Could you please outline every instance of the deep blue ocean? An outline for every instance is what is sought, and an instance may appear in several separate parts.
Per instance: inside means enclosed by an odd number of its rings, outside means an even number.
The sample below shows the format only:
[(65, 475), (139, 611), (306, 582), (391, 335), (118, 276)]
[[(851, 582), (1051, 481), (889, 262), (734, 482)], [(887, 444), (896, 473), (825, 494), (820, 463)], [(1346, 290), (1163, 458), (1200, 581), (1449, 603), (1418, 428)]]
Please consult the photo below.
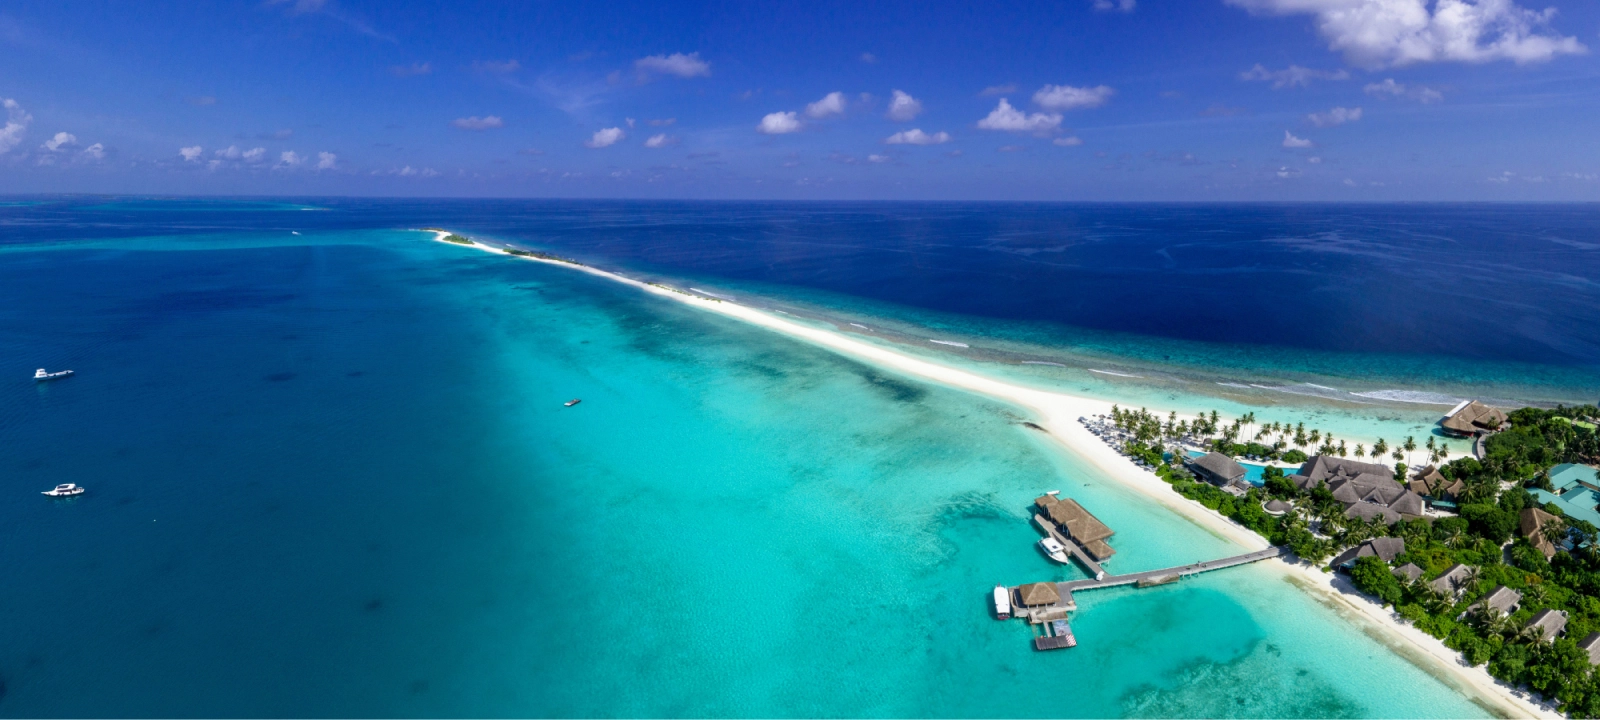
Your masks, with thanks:
[[(1470, 207), (902, 205), (21, 198), (0, 209), (0, 716), (1018, 716), (1461, 717), (1484, 711), (1266, 567), (1241, 568), (1154, 591), (1112, 591), (1081, 599), (1077, 650), (1036, 655), (1023, 626), (990, 620), (982, 600), (993, 583), (1077, 576), (1037, 555), (1024, 508), (1039, 491), (1062, 488), (1117, 529), (1115, 570), (1146, 569), (1230, 554), (1233, 546), (1135, 495), (1023, 426), (1015, 408), (918, 382), (581, 273), (441, 244), (406, 228), (439, 225), (558, 252), (627, 271), (730, 288), (759, 300), (989, 339), (1011, 351), (1160, 365), (1181, 376), (1323, 377), (1448, 387), (1457, 369), (1538, 398), (1594, 397), (1599, 219), (1587, 206)], [(90, 488), (81, 498), (48, 501), (38, 492), (68, 481)], [(36, 367), (78, 371), (65, 381), (33, 383)]]

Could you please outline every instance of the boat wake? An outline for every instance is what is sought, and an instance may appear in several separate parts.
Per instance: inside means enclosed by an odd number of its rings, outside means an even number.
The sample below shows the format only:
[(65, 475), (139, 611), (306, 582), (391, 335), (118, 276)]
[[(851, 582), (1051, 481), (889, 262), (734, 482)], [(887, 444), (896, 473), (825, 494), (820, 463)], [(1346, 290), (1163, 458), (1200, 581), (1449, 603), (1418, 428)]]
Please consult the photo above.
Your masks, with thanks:
[(969, 348), (969, 344), (957, 342), (933, 339), (929, 339), (929, 342), (944, 345), (965, 348)]

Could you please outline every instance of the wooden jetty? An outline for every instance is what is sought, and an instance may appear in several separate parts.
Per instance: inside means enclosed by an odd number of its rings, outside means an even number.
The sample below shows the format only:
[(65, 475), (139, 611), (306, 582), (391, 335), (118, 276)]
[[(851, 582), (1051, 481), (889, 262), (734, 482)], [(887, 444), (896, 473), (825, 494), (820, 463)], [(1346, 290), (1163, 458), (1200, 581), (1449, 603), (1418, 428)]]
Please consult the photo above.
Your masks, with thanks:
[(1101, 565), (1090, 556), (1078, 543), (1062, 534), (1051, 521), (1037, 513), (1033, 515), (1034, 524), (1048, 536), (1053, 538), (1064, 546), (1075, 560), (1079, 562), (1090, 574), (1097, 578), (1102, 578), (1107, 575)]
[(1057, 583), (1058, 590), (1064, 598), (1074, 592), (1136, 584), (1142, 581), (1163, 579), (1167, 576), (1181, 577), (1243, 565), (1281, 556), (1284, 549), (1276, 545), (1266, 549), (1231, 557), (1170, 568), (1120, 575), (1111, 575), (1099, 578)]
[(1034, 637), (1034, 646), (1037, 651), (1042, 651), (1075, 647), (1077, 642), (1066, 619), (1059, 619), (1043, 626), (1046, 634)]

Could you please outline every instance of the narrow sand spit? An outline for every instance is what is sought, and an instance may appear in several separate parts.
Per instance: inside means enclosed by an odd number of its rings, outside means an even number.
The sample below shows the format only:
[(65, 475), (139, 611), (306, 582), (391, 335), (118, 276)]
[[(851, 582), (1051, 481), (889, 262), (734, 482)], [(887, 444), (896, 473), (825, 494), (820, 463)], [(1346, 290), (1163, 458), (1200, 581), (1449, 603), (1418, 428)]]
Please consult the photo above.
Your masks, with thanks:
[[(1106, 475), (1143, 494), (1212, 533), (1251, 550), (1267, 548), (1267, 540), (1198, 503), (1178, 495), (1167, 483), (1115, 451), (1079, 423), (1077, 418), (1109, 413), (1113, 403), (1016, 385), (913, 356), (705, 294), (646, 283), (592, 267), (550, 259), (512, 255), (501, 248), (475, 243), (473, 248), (510, 257), (556, 265), (592, 274), (711, 312), (737, 319), (892, 371), (1005, 401), (1033, 412), (1039, 425), (1074, 455), (1088, 460)], [(1280, 561), (1266, 565), (1283, 573), (1285, 580), (1311, 593), (1379, 641), (1476, 701), (1490, 712), (1505, 717), (1537, 717), (1558, 718), (1563, 716), (1519, 696), (1490, 676), (1484, 668), (1463, 666), (1460, 654), (1397, 618), (1392, 612), (1365, 598), (1329, 573)], [(440, 242), (450, 232), (433, 231)]]

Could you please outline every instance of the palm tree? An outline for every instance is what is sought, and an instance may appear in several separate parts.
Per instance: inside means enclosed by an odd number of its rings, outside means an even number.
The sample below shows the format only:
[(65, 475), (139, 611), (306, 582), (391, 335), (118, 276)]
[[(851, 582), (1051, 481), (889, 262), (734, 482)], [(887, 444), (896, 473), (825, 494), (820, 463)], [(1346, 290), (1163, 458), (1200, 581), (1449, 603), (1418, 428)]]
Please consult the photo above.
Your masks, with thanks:
[(1401, 450), (1397, 449), (1392, 452), (1391, 457), (1397, 462), (1403, 461), (1404, 456)]
[(1405, 459), (1407, 465), (1411, 465), (1410, 458), (1410, 453), (1416, 450), (1417, 446), (1414, 437), (1408, 436), (1403, 444), (1403, 448), (1406, 454)]
[(1313, 429), (1309, 435), (1309, 439), (1310, 443), (1315, 444), (1319, 442), (1322, 436), (1321, 431), (1317, 429)]
[(1388, 446), (1385, 440), (1380, 437), (1373, 446), (1372, 450), (1374, 458), (1380, 458), (1388, 452)]
[(1342, 440), (1340, 440), (1337, 449), (1337, 454), (1341, 457), (1345, 457), (1348, 453), (1345, 442)]
[(1568, 530), (1565, 523), (1558, 519), (1553, 519), (1546, 522), (1540, 529), (1542, 536), (1553, 545), (1559, 547), (1566, 538)]
[(1450, 531), (1445, 539), (1445, 543), (1452, 548), (1460, 548), (1467, 538), (1466, 534), (1461, 528), (1457, 527)]
[(1438, 454), (1438, 458), (1442, 461), (1448, 458), (1449, 452), (1448, 446), (1442, 442), (1437, 450)]

